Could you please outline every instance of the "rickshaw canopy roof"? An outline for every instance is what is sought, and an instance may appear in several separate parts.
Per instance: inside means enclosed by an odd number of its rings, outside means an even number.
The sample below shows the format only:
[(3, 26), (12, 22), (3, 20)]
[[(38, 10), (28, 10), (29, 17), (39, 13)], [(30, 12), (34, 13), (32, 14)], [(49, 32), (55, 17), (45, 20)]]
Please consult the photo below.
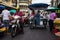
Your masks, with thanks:
[(34, 9), (32, 8), (37, 8), (44, 7), (42, 8), (47, 7), (50, 5), (43, 3), (35, 3), (37, 4), (32, 4), (28, 6), (29, 8)]

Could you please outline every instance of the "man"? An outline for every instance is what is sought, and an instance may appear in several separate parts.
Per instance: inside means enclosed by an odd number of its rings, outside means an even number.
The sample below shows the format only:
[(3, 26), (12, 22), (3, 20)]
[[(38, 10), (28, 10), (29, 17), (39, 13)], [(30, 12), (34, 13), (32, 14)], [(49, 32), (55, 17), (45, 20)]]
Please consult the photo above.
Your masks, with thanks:
[(23, 14), (20, 10), (19, 8), (14, 15), (17, 15), (21, 17), (20, 20), (19, 24), (20, 22), (21, 33), (25, 33), (23, 31), (23, 22), (24, 22), (23, 18)]
[(53, 10), (50, 14), (49, 23), (51, 33), (53, 30), (54, 25), (53, 22), (56, 16), (56, 14)]
[(40, 11), (38, 10), (37, 14), (35, 16), (36, 20), (35, 18), (35, 23), (36, 25), (40, 25)]
[(9, 28), (9, 16), (11, 16), (9, 11), (6, 9), (5, 8), (2, 12), (2, 14), (1, 14), (3, 18), (4, 27)]

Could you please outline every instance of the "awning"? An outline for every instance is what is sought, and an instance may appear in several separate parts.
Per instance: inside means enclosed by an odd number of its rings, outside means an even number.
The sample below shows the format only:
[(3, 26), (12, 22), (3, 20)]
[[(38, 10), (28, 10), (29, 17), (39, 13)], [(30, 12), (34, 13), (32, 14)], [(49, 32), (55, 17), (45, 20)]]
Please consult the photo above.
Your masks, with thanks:
[(45, 10), (49, 11), (58, 10), (60, 10), (60, 8), (54, 7), (49, 7)]

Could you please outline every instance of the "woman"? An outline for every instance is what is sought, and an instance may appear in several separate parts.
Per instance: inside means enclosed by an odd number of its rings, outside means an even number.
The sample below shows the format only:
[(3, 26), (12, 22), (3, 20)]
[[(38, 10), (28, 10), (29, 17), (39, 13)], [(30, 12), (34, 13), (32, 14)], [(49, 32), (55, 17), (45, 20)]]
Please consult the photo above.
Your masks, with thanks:
[(44, 18), (43, 23), (45, 30), (47, 26), (47, 20), (48, 18), (47, 13), (44, 13), (43, 16), (43, 20)]
[(54, 25), (53, 22), (56, 16), (56, 14), (53, 10), (50, 14), (49, 25), (51, 33), (53, 30)]

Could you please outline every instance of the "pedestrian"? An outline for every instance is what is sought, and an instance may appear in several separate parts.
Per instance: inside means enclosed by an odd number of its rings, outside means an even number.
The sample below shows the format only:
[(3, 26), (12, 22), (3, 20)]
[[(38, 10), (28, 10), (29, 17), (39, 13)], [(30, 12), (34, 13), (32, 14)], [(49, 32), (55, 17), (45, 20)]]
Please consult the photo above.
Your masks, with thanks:
[(9, 18), (11, 15), (9, 11), (5, 8), (2, 12), (1, 14), (3, 19), (4, 27), (6, 27), (6, 29), (9, 29), (9, 21), (10, 19)]
[(20, 20), (19, 25), (20, 23), (21, 33), (24, 33), (23, 27), (24, 23), (23, 14), (20, 10), (21, 9), (17, 9), (16, 13), (13, 15), (17, 15), (21, 17)]
[(40, 11), (38, 10), (37, 14), (35, 16), (36, 20), (35, 18), (35, 23), (36, 25), (40, 25)]
[(45, 30), (47, 26), (47, 22), (48, 18), (47, 13), (44, 13), (43, 16), (43, 23)]
[(35, 15), (35, 11), (33, 9), (32, 12), (30, 15), (30, 17)]
[(34, 22), (35, 11), (33, 9), (32, 12), (30, 15), (30, 22), (31, 20), (34, 24), (35, 20)]
[(43, 18), (43, 12), (41, 12), (40, 15), (41, 18)]
[(56, 15), (55, 11), (51, 11), (50, 15), (49, 22), (50, 31), (52, 32), (54, 27), (54, 22), (53, 24), (55, 17), (56, 19)]

